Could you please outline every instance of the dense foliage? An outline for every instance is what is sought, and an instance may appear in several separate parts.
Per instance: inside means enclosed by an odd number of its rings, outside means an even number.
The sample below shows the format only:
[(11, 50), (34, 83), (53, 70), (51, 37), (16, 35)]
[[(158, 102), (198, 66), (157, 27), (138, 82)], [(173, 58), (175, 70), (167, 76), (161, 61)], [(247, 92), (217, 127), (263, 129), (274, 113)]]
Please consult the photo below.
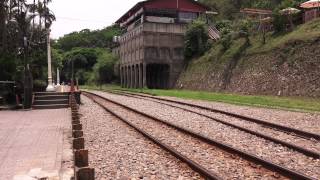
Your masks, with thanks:
[(78, 81), (80, 85), (89, 84), (94, 84), (109, 83), (115, 81), (114, 66), (117, 60), (117, 58), (113, 56), (110, 49), (114, 46), (113, 41), (112, 43), (113, 36), (119, 35), (121, 29), (117, 26), (110, 26), (101, 30), (91, 31), (87, 29), (83, 30), (79, 32), (74, 32), (66, 35), (57, 40), (53, 45), (54, 49), (53, 58), (56, 59), (60, 59), (62, 66), (62, 81), (67, 82), (71, 79), (72, 75), (72, 63), (74, 68), (74, 76)]
[(185, 46), (184, 48), (185, 58), (188, 60), (196, 56), (201, 56), (207, 50), (208, 50), (209, 45), (208, 44), (208, 39), (209, 39), (207, 30), (208, 28), (205, 22), (204, 22), (200, 20), (197, 20), (192, 23), (189, 26), (186, 33), (185, 40)]
[(46, 40), (48, 30), (55, 19), (53, 14), (48, 7), (49, 0), (34, 0), (32, 4), (31, 1), (19, 0), (1, 0), (0, 3), (0, 80), (11, 80), (16, 81), (22, 85), (24, 70), (28, 63), (34, 79), (46, 80)]
[(304, 0), (198, 0), (201, 2), (215, 10), (219, 13), (218, 18), (221, 19), (235, 19), (239, 18), (239, 12), (241, 8), (255, 8), (268, 9), (273, 10), (277, 8), (296, 7), (301, 3), (306, 1)]
[(120, 33), (120, 28), (117, 26), (111, 26), (101, 30), (91, 31), (87, 29), (85, 29), (79, 32), (74, 32), (66, 35), (62, 38), (59, 39), (55, 45), (56, 48), (59, 49), (66, 51), (72, 50), (72, 48), (77, 47), (85, 47), (89, 48), (96, 47), (105, 48), (109, 48), (112, 46), (112, 42), (113, 36), (114, 36)]

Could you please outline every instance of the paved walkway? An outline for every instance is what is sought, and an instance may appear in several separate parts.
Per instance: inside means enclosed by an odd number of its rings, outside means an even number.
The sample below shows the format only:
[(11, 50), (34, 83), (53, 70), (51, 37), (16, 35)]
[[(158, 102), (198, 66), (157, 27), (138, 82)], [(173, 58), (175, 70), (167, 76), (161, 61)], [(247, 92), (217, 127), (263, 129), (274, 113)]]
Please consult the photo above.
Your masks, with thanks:
[(24, 180), (45, 178), (50, 179), (70, 179), (72, 163), (72, 149), (70, 141), (71, 131), (71, 118), (69, 109), (59, 109), (57, 110), (44, 110), (22, 111), (0, 111), (0, 180), (8, 180), (12, 179), (17, 180), (23, 179)]
[(56, 88), (56, 92), (69, 92), (70, 91), (70, 87), (66, 85), (62, 85), (57, 87)]

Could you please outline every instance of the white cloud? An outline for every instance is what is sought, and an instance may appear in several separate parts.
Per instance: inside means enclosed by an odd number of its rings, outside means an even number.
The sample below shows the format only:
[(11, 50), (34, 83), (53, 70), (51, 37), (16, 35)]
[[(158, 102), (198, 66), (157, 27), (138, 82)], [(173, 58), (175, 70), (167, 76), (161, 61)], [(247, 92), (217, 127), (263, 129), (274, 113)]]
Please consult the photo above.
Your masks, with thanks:
[(52, 38), (57, 38), (74, 31), (78, 31), (84, 29), (89, 29), (93, 30), (102, 28), (110, 25), (113, 23), (133, 6), (141, 0), (86, 0), (85, 0), (52, 0), (52, 3), (50, 5), (51, 10), (53, 11), (57, 19), (53, 24), (52, 29)]

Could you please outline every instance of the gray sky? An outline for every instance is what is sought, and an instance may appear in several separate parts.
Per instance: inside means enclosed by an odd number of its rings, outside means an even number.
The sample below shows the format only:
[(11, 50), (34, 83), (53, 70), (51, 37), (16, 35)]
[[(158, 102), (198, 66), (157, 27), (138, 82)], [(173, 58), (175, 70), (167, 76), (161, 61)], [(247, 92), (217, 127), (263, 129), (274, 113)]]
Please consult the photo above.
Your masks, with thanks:
[(52, 0), (52, 3), (50, 5), (51, 10), (53, 11), (57, 19), (53, 24), (52, 29), (52, 38), (57, 38), (74, 31), (78, 31), (84, 29), (89, 29), (93, 30), (102, 28), (110, 25), (116, 21), (123, 14), (138, 2), (142, 0)]

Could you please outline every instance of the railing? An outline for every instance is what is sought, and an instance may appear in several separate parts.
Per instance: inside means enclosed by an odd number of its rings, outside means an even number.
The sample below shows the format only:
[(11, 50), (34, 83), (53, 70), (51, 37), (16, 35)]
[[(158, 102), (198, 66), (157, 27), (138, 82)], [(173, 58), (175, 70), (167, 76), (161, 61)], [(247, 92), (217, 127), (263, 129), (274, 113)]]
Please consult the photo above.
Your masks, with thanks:
[(220, 39), (220, 33), (216, 28), (215, 26), (209, 26), (208, 29), (208, 33), (209, 37), (213, 40), (217, 40)]

